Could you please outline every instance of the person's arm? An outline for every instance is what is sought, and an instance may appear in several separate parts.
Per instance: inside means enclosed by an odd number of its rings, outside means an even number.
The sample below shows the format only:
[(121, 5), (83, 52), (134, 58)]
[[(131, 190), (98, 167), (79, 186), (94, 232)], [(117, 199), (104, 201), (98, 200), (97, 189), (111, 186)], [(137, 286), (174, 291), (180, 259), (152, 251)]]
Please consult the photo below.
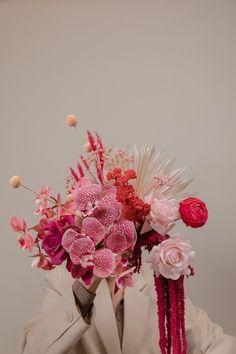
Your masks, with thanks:
[[(32, 318), (25, 326), (23, 330), (22, 354), (61, 354), (66, 352), (74, 347), (82, 335), (87, 331), (91, 324), (94, 316), (94, 312), (93, 301), (94, 295), (89, 299), (84, 302), (84, 295), (81, 304), (81, 309), (79, 304), (80, 291), (75, 292), (78, 289), (76, 281), (73, 285), (73, 287), (68, 289), (65, 293), (61, 294), (55, 290), (50, 282), (48, 282), (45, 288), (46, 294), (42, 304), (40, 314)], [(90, 287), (89, 292), (94, 293), (100, 281), (96, 279)], [(85, 313), (82, 315), (81, 311)]]
[(236, 339), (224, 333), (221, 327), (211, 321), (205, 311), (201, 309), (194, 306), (189, 299), (186, 299), (186, 330), (188, 346), (188, 353), (195, 354), (236, 354)]

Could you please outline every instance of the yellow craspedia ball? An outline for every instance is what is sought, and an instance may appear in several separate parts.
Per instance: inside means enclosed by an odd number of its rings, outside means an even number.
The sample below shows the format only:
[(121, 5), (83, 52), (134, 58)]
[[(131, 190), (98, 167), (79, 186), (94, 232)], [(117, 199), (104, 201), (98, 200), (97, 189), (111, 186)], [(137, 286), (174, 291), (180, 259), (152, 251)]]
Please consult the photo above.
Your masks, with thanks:
[(78, 122), (78, 117), (77, 119), (76, 115), (72, 114), (69, 114), (66, 118), (67, 125), (71, 127), (76, 127), (76, 126)]
[(22, 182), (21, 177), (19, 176), (12, 176), (9, 181), (9, 185), (14, 188), (17, 188), (21, 186)]
[(67, 202), (71, 203), (72, 202), (76, 199), (75, 198), (73, 194), (71, 192), (69, 195), (68, 193), (66, 197), (67, 201)]
[(84, 151), (88, 153), (92, 151), (92, 148), (90, 143), (88, 141), (84, 146)]

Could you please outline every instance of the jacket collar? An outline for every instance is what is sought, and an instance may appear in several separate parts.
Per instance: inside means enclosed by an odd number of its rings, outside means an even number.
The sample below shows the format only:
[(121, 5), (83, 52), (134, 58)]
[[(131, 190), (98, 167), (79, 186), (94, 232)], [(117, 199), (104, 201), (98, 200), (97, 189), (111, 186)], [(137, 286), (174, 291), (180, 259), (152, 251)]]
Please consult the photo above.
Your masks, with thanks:
[[(94, 301), (95, 307), (95, 312), (94, 325), (106, 349), (107, 353), (118, 354), (123, 354), (138, 353), (142, 340), (146, 323), (150, 298), (144, 293), (147, 283), (142, 273), (142, 272), (134, 274), (134, 286), (131, 288), (127, 287), (124, 292), (124, 332), (123, 337), (122, 348), (121, 350), (119, 336), (117, 328), (116, 320), (109, 289), (106, 279), (102, 280), (97, 290), (96, 297)], [(66, 269), (63, 269), (62, 273), (54, 272), (54, 277), (50, 282), (51, 284), (58, 293), (64, 293), (65, 289), (71, 286), (74, 281)]]

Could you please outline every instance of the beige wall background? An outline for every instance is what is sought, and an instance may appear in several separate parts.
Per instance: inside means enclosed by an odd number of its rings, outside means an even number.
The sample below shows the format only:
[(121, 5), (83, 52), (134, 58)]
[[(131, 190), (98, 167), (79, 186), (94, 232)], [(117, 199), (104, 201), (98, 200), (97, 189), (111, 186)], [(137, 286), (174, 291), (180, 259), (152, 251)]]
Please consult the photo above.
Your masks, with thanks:
[[(195, 271), (197, 276), (186, 281), (187, 292), (196, 306), (204, 308), (212, 319), (220, 324), (226, 332), (236, 336), (236, 309), (235, 305), (236, 287), (235, 183), (236, 177), (235, 155), (236, 149), (235, 132), (236, 90), (236, 0), (202, 0), (110, 1), (106, 0), (70, 1), (0, 1), (0, 110), (1, 128), (0, 132), (1, 170), (1, 266), (0, 337), (1, 353), (8, 354), (18, 353), (21, 329), (26, 320), (36, 313), (43, 295), (43, 272), (30, 269), (31, 260), (17, 247), (15, 235), (7, 226), (10, 215), (27, 216), (31, 224), (36, 220), (32, 213), (34, 196), (23, 190), (11, 190), (8, 186), (8, 178), (14, 174), (20, 174), (27, 185), (38, 190), (44, 183), (52, 185), (55, 193), (64, 189), (68, 166), (75, 165), (79, 156), (81, 139), (80, 130), (87, 128), (101, 132), (105, 143), (117, 145), (151, 143), (160, 148), (166, 144), (166, 157), (177, 155), (176, 166), (188, 166), (186, 175), (195, 177), (191, 190), (200, 192), (199, 196), (207, 202), (209, 210), (209, 221), (206, 227), (197, 230), (189, 229), (179, 224), (175, 229), (182, 232), (192, 243), (196, 251)], [(65, 126), (64, 117), (73, 111), (81, 118), (77, 133)]]

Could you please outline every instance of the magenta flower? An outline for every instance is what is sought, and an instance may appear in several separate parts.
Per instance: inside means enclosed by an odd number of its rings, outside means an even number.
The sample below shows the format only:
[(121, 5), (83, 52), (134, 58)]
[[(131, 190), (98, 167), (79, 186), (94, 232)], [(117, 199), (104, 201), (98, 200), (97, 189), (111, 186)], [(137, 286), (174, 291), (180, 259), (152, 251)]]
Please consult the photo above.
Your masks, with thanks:
[(46, 227), (44, 228), (45, 232), (45, 235), (42, 241), (42, 247), (51, 259), (52, 263), (52, 264), (57, 265), (61, 264), (68, 256), (68, 254), (64, 248), (63, 249), (62, 242), (63, 228), (74, 223), (74, 217), (72, 216), (64, 216), (59, 220), (54, 220), (50, 221)]

